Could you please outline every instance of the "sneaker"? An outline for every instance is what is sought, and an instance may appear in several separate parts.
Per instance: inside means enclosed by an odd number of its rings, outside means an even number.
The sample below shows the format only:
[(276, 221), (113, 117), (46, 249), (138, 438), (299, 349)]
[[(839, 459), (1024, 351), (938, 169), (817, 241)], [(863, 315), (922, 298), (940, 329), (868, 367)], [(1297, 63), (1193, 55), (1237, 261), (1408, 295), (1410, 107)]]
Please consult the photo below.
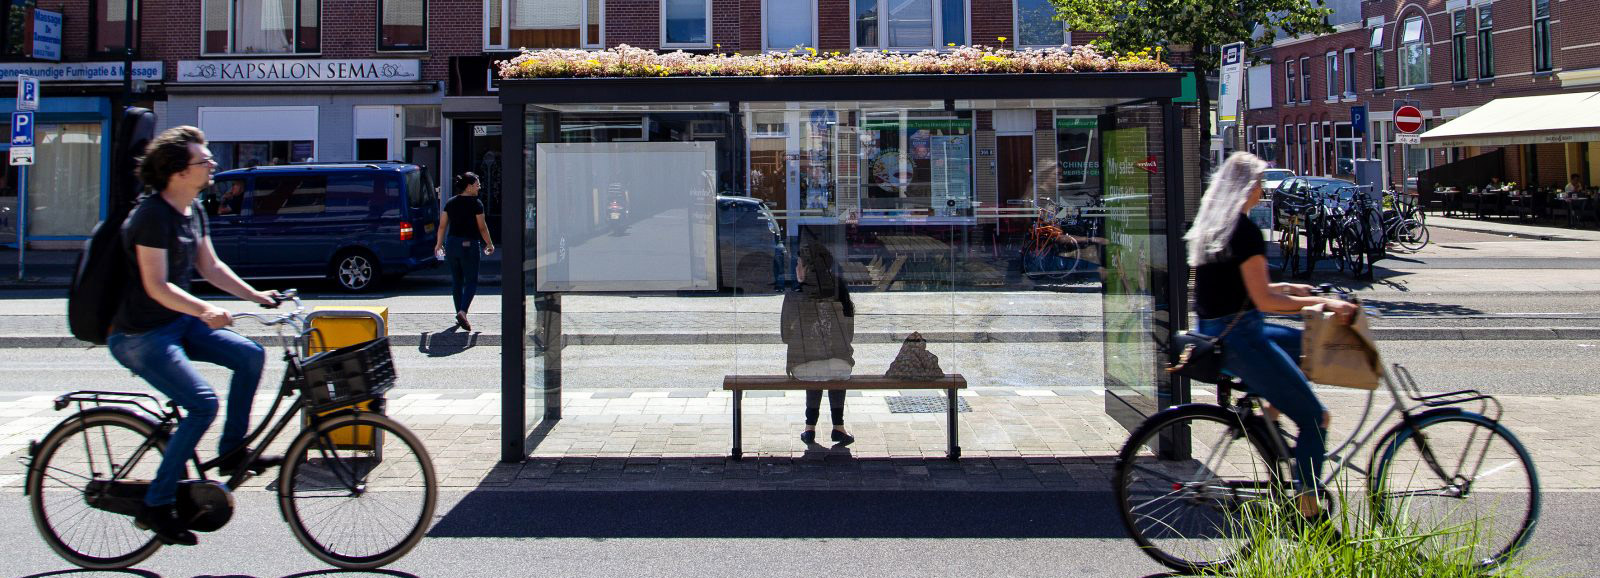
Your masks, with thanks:
[(153, 532), (163, 544), (190, 546), (197, 545), (198, 539), (177, 516), (174, 505), (169, 504), (164, 506), (155, 506), (143, 505), (139, 513), (134, 520), (134, 525), (139, 529)]
[(839, 446), (847, 446), (854, 442), (855, 438), (849, 434), (838, 430), (833, 430), (831, 433), (831, 437), (832, 441), (837, 442)]
[[(207, 467), (213, 467), (217, 468), (219, 476), (226, 477), (232, 476), (240, 469), (243, 462), (253, 451), (249, 448), (240, 448), (211, 462)], [(256, 459), (247, 469), (254, 474), (260, 474), (268, 469), (281, 466), (285, 458), (279, 455), (263, 454)]]
[(816, 442), (816, 432), (813, 430), (808, 430), (803, 432), (800, 436), (802, 442), (808, 445), (815, 444)]

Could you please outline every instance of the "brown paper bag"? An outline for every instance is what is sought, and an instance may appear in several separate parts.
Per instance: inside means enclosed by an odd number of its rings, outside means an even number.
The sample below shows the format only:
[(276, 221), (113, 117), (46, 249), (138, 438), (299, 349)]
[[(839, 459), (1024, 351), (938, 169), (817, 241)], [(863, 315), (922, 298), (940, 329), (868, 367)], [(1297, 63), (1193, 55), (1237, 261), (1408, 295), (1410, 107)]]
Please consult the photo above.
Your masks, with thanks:
[(1383, 365), (1377, 348), (1370, 335), (1368, 318), (1358, 312), (1353, 323), (1347, 326), (1336, 319), (1335, 314), (1320, 304), (1301, 309), (1305, 328), (1303, 333), (1301, 367), (1309, 380), (1321, 384), (1370, 390), (1378, 387)]

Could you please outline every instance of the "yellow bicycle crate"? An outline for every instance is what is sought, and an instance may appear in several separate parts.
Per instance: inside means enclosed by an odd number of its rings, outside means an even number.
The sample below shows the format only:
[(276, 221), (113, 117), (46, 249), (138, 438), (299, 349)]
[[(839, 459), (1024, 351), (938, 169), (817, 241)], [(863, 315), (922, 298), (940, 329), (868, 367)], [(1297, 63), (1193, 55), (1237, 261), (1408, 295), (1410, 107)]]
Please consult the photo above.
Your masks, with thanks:
[[(315, 329), (308, 341), (307, 354), (314, 355), (373, 340), (387, 335), (388, 308), (379, 306), (317, 306), (308, 316), (311, 327)], [(342, 449), (367, 450), (377, 451), (383, 440), (374, 440), (374, 429), (369, 427), (350, 426), (334, 431), (330, 437), (335, 446)], [(319, 416), (354, 407), (367, 411), (384, 412), (383, 399), (373, 399), (349, 406), (329, 409), (318, 412)], [(308, 420), (303, 420), (303, 426), (309, 425)]]

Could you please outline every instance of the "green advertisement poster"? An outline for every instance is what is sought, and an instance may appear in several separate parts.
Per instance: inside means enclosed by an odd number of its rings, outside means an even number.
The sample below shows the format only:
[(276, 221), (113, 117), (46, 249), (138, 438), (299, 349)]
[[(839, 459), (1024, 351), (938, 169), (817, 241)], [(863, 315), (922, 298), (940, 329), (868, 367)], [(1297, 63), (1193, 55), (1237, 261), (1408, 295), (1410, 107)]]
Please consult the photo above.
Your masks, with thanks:
[(1130, 390), (1141, 395), (1155, 397), (1155, 354), (1151, 335), (1153, 305), (1150, 284), (1153, 263), (1150, 219), (1151, 175), (1156, 172), (1155, 159), (1150, 155), (1144, 127), (1106, 131), (1104, 139), (1106, 227), (1106, 265), (1103, 283), (1103, 320), (1105, 332), (1104, 364), (1107, 388)]

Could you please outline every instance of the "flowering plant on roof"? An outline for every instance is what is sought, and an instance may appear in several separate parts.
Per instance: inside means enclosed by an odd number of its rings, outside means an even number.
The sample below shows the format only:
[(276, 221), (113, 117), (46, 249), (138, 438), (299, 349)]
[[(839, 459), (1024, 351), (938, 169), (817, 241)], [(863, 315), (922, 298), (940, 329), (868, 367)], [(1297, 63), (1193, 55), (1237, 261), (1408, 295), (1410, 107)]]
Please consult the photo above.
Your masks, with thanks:
[(1159, 53), (1106, 54), (1089, 45), (1013, 50), (980, 46), (954, 47), (910, 53), (861, 50), (850, 52), (821, 52), (811, 47), (757, 54), (660, 52), (623, 45), (600, 51), (571, 49), (525, 50), (513, 59), (495, 62), (503, 79), (533, 78), (666, 77), (701, 76), (781, 76), (1041, 73), (1104, 72), (1169, 72), (1174, 69), (1159, 59)]

